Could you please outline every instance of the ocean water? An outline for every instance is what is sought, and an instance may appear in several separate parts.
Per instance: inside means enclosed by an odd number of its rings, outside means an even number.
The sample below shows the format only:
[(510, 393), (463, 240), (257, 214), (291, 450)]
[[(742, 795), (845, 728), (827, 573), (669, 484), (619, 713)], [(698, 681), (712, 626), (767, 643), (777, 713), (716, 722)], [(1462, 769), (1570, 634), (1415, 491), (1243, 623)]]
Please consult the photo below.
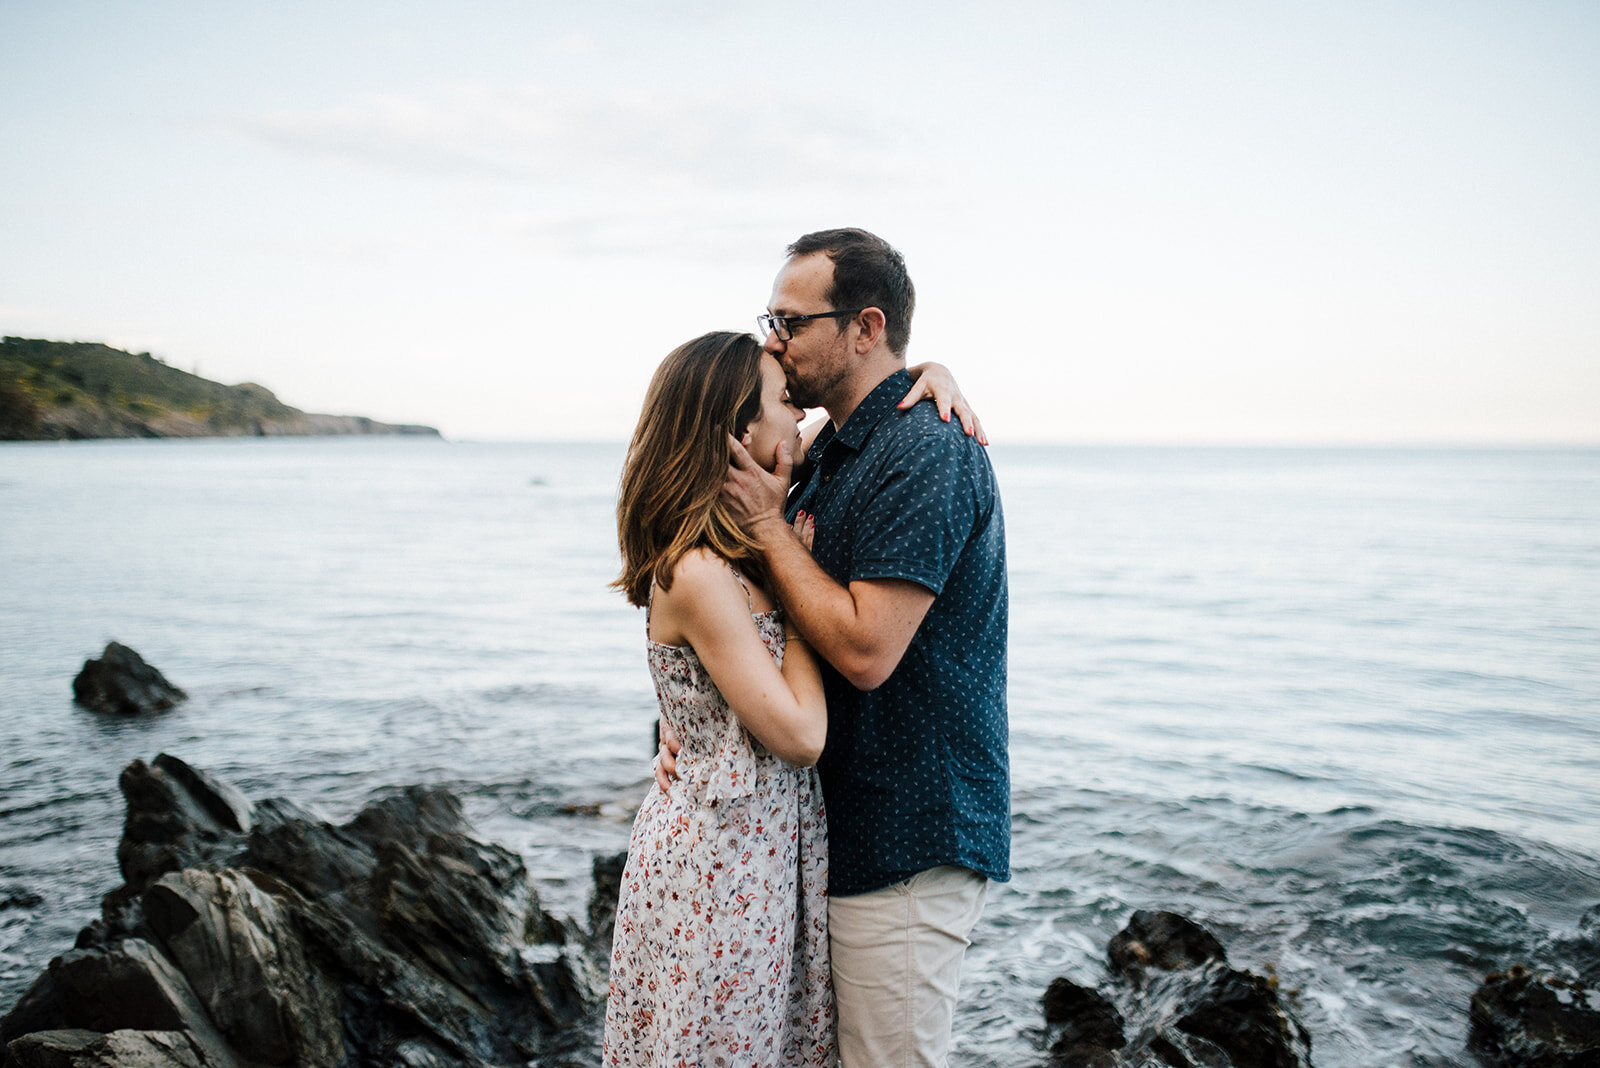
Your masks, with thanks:
[[(952, 1064), (1009, 1068), (1041, 1061), (1039, 996), (1052, 977), (1103, 978), (1105, 942), (1135, 908), (1175, 908), (1210, 925), (1238, 964), (1278, 975), (1311, 1033), (1318, 1066), (1466, 1065), (1467, 1001), (1484, 973), (1518, 962), (1561, 966), (1562, 946), (1600, 895), (1600, 450), (1165, 449), (995, 446), (991, 451), (1006, 503), (1012, 590), (1011, 692), (1015, 879), (995, 888), (968, 959)], [(115, 887), (122, 805), (115, 777), (130, 760), (169, 751), (260, 796), (286, 795), (341, 821), (392, 784), (438, 782), (458, 790), (482, 833), (523, 852), (549, 908), (581, 914), (592, 857), (625, 848), (631, 814), (647, 784), (653, 699), (643, 657), (643, 617), (605, 587), (616, 567), (612, 505), (622, 446), (337, 439), (119, 442), (0, 446), (0, 1011), (6, 1010)], [(112, 638), (134, 647), (192, 696), (166, 716), (104, 720), (71, 704), (71, 677)]]

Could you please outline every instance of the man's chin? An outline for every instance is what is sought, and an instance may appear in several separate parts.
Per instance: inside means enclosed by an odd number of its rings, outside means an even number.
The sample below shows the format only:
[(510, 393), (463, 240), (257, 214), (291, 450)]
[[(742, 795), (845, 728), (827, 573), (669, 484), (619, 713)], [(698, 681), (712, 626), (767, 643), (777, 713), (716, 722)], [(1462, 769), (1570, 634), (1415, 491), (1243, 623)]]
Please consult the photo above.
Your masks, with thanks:
[(786, 368), (786, 387), (789, 400), (798, 407), (808, 410), (819, 406), (806, 387), (802, 384), (798, 383), (792, 374), (788, 373)]

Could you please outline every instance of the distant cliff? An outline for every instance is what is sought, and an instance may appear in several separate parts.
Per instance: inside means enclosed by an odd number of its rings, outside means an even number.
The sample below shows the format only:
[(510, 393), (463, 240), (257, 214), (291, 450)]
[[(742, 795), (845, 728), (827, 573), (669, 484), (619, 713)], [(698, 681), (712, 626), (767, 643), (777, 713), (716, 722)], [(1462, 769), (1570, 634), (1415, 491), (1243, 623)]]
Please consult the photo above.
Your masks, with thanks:
[(439, 435), (431, 426), (385, 424), (363, 417), (308, 413), (282, 403), (267, 388), (251, 383), (228, 386), (171, 367), (147, 353), (135, 354), (96, 343), (73, 343), (6, 337), (0, 340), (0, 440), (56, 440), (102, 438), (289, 436), (369, 434)]

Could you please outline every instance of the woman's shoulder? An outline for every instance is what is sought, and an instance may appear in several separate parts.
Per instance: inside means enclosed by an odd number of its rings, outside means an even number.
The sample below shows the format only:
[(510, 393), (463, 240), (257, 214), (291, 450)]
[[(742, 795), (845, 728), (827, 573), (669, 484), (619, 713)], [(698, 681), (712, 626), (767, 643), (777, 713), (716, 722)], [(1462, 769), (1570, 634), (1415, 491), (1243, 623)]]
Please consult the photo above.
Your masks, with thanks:
[(664, 591), (658, 589), (657, 598), (665, 596), (678, 601), (693, 600), (720, 599), (738, 590), (738, 582), (730, 563), (706, 547), (696, 547), (685, 552), (672, 569), (670, 586)]
[(672, 574), (673, 585), (683, 582), (697, 585), (709, 582), (733, 581), (731, 568), (727, 561), (707, 547), (699, 546), (686, 551), (673, 567)]
[[(680, 606), (701, 606), (717, 609), (739, 609), (746, 612), (771, 609), (770, 599), (763, 589), (742, 574), (736, 565), (708, 548), (698, 547), (687, 551), (673, 568), (671, 588), (664, 593)], [(658, 605), (664, 592), (657, 590)]]
[(742, 581), (729, 563), (713, 551), (697, 548), (688, 551), (673, 567), (671, 586), (657, 588), (654, 601), (655, 621), (653, 641), (668, 644), (695, 644), (688, 637), (707, 628), (720, 629), (727, 621), (743, 617), (747, 619), (752, 609), (752, 599)]

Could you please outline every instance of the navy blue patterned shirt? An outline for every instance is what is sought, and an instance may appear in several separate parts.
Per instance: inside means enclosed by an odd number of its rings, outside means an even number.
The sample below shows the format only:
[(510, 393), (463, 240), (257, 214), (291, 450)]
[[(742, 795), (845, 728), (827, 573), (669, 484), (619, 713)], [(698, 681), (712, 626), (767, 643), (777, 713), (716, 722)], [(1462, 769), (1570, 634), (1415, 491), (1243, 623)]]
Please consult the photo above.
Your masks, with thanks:
[(878, 890), (935, 866), (959, 865), (996, 880), (1009, 879), (1010, 811), (1006, 690), (1008, 601), (1002, 512), (995, 478), (984, 449), (925, 402), (898, 413), (895, 404), (911, 387), (910, 375), (900, 370), (868, 395), (840, 429), (827, 424), (809, 450), (810, 476), (789, 501), (790, 520), (799, 508), (816, 515), (814, 557), (834, 580), (904, 579), (928, 588), (937, 596), (893, 674), (873, 691), (859, 691), (827, 663), (822, 669), (830, 718), (826, 746), (818, 766), (824, 791), (830, 844), (830, 894), (842, 896)]

